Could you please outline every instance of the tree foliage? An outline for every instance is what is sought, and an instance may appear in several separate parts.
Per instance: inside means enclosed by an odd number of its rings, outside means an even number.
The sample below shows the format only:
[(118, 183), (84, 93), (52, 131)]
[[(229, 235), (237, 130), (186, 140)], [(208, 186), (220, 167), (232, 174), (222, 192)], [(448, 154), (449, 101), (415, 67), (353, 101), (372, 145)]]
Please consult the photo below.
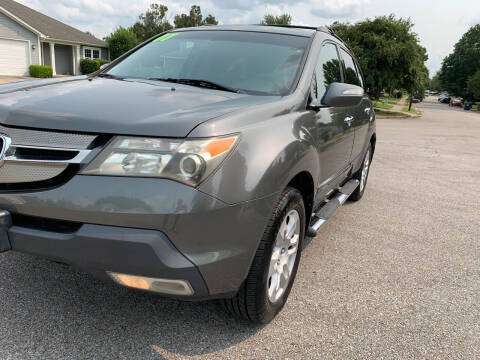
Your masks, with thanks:
[(105, 38), (105, 40), (108, 44), (110, 52), (110, 58), (113, 60), (117, 58), (129, 50), (135, 47), (139, 42), (134, 32), (130, 29), (126, 29), (122, 27), (118, 27), (115, 31)]
[(443, 91), (442, 86), (440, 79), (440, 71), (438, 71), (430, 80), (430, 81), (428, 86), (430, 90), (441, 91), (442, 89)]
[(467, 85), (468, 79), (474, 75), (480, 68), (480, 24), (470, 28), (455, 45), (454, 51), (443, 60), (440, 76), (440, 80), (444, 88), (450, 93), (458, 96), (469, 97), (472, 95)]
[[(109, 45), (111, 58), (113, 60), (140, 43), (154, 36), (173, 29), (174, 27), (170, 22), (168, 16), (168, 7), (164, 5), (156, 3), (152, 3), (146, 12), (140, 15), (137, 22), (127, 29), (120, 27), (108, 36), (105, 39)], [(214, 16), (210, 14), (204, 18), (201, 12), (201, 6), (193, 5), (190, 10), (189, 14), (180, 14), (175, 16), (174, 21), (175, 28), (194, 27), (208, 24), (215, 25), (219, 24)]]
[(428, 70), (425, 65), (427, 58), (426, 49), (420, 45), (417, 34), (412, 31), (413, 24), (410, 19), (396, 18), (392, 15), (367, 20), (353, 24), (335, 22), (332, 27), (336, 34), (350, 46), (360, 62), (366, 83), (374, 97), (378, 97), (382, 90), (386, 90), (391, 93), (396, 89), (403, 89), (411, 94), (424, 91), (428, 81)]
[(292, 20), (292, 16), (288, 14), (283, 14), (279, 16), (277, 16), (270, 14), (266, 14), (263, 19), (261, 23), (263, 25), (290, 25)]
[(479, 70), (467, 80), (467, 88), (468, 92), (476, 98), (480, 98), (480, 68)]
[(209, 24), (210, 25), (217, 25), (218, 22), (213, 15), (209, 15), (204, 19), (202, 14), (200, 6), (196, 5), (193, 5), (190, 10), (189, 14), (180, 14), (175, 16), (174, 21), (175, 28), (195, 27)]
[(131, 28), (141, 43), (151, 37), (166, 31), (173, 29), (173, 27), (170, 23), (167, 17), (168, 7), (164, 5), (155, 3), (150, 5), (150, 8), (144, 13), (139, 16), (139, 21), (136, 22)]

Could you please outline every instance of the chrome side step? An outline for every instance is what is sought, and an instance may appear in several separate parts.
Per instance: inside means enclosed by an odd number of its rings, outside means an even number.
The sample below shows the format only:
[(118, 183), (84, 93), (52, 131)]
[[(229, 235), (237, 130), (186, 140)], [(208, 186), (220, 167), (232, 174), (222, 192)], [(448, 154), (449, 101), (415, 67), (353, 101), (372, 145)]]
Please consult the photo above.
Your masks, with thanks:
[(344, 204), (349, 197), (356, 189), (359, 185), (359, 180), (350, 180), (341, 188), (338, 191), (332, 199), (331, 199), (314, 213), (311, 220), (309, 228), (307, 229), (306, 236), (309, 237), (314, 237), (317, 235), (318, 231), (333, 215), (340, 206)]

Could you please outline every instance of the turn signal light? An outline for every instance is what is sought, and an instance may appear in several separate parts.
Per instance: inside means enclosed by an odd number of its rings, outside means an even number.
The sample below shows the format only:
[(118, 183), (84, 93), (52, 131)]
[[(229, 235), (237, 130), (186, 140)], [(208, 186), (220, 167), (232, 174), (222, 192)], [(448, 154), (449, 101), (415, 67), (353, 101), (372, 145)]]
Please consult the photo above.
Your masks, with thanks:
[(189, 296), (194, 294), (193, 289), (188, 281), (176, 279), (170, 279), (152, 278), (140, 276), (125, 274), (110, 272), (106, 273), (118, 284), (128, 287), (160, 293), (174, 295), (180, 295)]

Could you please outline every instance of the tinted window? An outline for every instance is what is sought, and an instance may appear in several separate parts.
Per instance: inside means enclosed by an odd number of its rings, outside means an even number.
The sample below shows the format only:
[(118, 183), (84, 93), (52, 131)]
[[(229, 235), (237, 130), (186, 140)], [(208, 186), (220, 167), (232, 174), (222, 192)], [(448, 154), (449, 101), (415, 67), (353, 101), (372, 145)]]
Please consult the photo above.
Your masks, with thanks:
[(360, 68), (358, 62), (355, 62), (357, 72), (359, 81), (360, 81), (360, 85), (363, 89), (364, 85), (364, 80), (362, 76)]
[(187, 31), (167, 34), (144, 46), (107, 72), (121, 77), (144, 78), (166, 78), (206, 80), (254, 94), (277, 95), (288, 93), (292, 87), (310, 39), (305, 37), (278, 34), (232, 31)]
[(317, 98), (322, 98), (327, 88), (331, 83), (336, 82), (342, 82), (340, 65), (336, 46), (330, 43), (326, 43), (322, 48), (320, 52), (317, 64), (316, 71)]
[(345, 77), (345, 83), (361, 86), (361, 82), (357, 73), (354, 61), (352, 57), (345, 51), (342, 49), (340, 49), (341, 56), (345, 71), (344, 73)]

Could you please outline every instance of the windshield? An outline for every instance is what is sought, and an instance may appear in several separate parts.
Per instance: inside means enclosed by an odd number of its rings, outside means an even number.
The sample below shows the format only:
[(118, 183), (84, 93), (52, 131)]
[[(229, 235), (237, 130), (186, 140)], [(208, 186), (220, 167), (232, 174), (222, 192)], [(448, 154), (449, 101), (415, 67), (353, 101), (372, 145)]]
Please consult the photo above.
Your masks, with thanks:
[(161, 79), (189, 79), (206, 81), (251, 94), (270, 95), (283, 95), (290, 92), (309, 42), (309, 38), (289, 35), (236, 31), (209, 31), (187, 31), (168, 33), (154, 40), (138, 50), (109, 70), (108, 74), (124, 78)]

